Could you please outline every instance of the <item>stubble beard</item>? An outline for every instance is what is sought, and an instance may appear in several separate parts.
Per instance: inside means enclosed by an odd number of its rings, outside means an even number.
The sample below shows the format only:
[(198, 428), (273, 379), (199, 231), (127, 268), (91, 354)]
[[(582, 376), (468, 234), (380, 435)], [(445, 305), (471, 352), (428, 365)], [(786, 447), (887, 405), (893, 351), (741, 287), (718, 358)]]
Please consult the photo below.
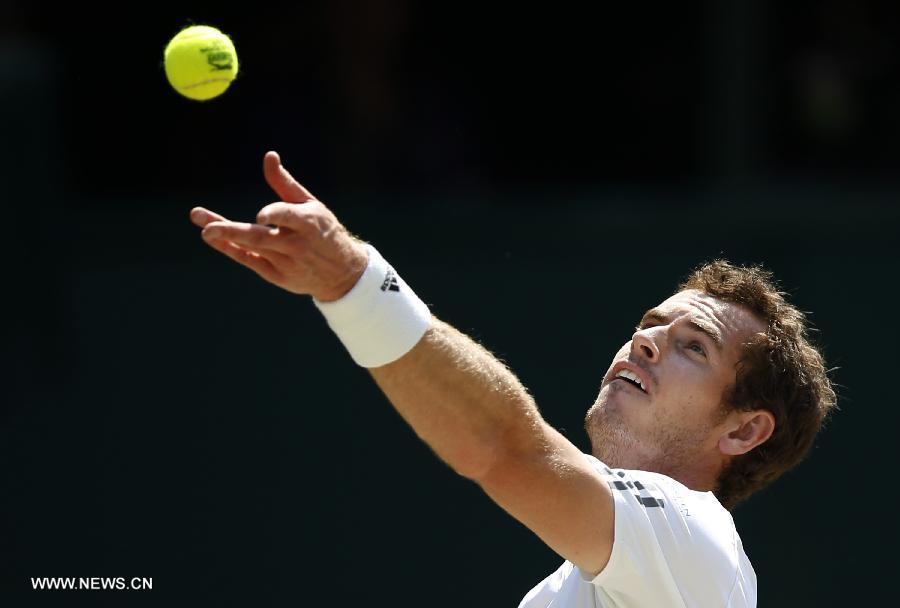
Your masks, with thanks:
[(611, 468), (618, 468), (633, 469), (634, 456), (640, 443), (620, 417), (612, 415), (604, 406), (599, 398), (589, 409), (585, 418), (585, 429), (589, 437), (592, 449), (592, 455)]
[(642, 431), (628, 425), (619, 412), (605, 406), (605, 394), (602, 390), (597, 399), (586, 414), (585, 425), (592, 447), (592, 455), (611, 468), (650, 471), (664, 474), (677, 479), (691, 469), (703, 440), (709, 429), (678, 427), (658, 418), (649, 428)]

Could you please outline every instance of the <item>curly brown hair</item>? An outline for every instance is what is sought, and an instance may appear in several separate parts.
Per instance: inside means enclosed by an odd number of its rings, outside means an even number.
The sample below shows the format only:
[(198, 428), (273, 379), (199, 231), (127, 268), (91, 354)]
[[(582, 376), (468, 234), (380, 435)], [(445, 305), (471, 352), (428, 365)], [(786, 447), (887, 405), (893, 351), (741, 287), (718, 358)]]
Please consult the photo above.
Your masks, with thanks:
[(775, 429), (769, 439), (749, 452), (734, 458), (720, 474), (714, 492), (722, 504), (729, 509), (798, 464), (806, 456), (826, 418), (836, 406), (836, 398), (822, 354), (808, 340), (806, 315), (785, 300), (784, 293), (778, 290), (769, 271), (761, 267), (736, 266), (724, 260), (716, 260), (697, 267), (680, 286), (678, 290), (696, 289), (724, 301), (744, 306), (766, 324), (766, 331), (755, 335), (744, 346), (744, 352), (736, 366), (736, 381), (723, 393), (723, 407), (747, 411), (764, 408), (774, 415)]

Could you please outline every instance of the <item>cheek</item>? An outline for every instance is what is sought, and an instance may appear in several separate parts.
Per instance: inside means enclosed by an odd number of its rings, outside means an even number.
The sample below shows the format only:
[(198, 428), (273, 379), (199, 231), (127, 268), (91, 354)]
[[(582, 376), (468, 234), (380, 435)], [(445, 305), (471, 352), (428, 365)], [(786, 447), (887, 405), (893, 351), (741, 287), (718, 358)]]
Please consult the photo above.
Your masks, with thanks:
[(704, 410), (712, 411), (719, 406), (723, 388), (719, 379), (711, 370), (702, 368), (691, 362), (682, 358), (672, 362), (665, 379), (667, 400), (672, 404), (672, 409), (677, 410), (685, 415), (697, 414)]

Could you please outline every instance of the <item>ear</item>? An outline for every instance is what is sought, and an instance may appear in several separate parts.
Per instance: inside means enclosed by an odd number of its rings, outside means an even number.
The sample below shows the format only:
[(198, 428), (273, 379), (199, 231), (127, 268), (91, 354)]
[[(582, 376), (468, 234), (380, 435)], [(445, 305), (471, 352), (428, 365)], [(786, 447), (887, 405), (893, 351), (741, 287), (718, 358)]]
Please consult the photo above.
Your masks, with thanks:
[(721, 453), (732, 456), (737, 456), (748, 452), (769, 439), (775, 428), (775, 422), (773, 414), (767, 410), (756, 410), (748, 412), (737, 412), (732, 424), (728, 427), (728, 431), (720, 437), (718, 444)]

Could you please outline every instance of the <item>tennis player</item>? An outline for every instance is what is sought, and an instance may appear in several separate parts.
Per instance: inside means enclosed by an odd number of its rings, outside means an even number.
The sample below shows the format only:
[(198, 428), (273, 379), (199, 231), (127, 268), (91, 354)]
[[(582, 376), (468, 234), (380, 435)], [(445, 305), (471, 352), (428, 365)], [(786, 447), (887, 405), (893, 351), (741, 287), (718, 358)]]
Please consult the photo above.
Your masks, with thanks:
[[(364, 366), (411, 428), (456, 472), (478, 483), (497, 504), (533, 531), (565, 562), (524, 596), (520, 608), (642, 607), (755, 607), (758, 585), (729, 510), (803, 459), (836, 399), (821, 355), (808, 341), (804, 315), (783, 299), (764, 270), (715, 261), (696, 269), (671, 297), (644, 312), (631, 339), (615, 353), (584, 421), (593, 452), (584, 454), (543, 420), (532, 398), (510, 370), (474, 341), (434, 316), (378, 251), (350, 234), (327, 207), (290, 176), (273, 151), (264, 157), (264, 176), (281, 201), (262, 207), (255, 224), (234, 222), (198, 206), (190, 214), (208, 245), (290, 292), (310, 296), (357, 365)], [(607, 289), (614, 298), (617, 285), (611, 281)]]

